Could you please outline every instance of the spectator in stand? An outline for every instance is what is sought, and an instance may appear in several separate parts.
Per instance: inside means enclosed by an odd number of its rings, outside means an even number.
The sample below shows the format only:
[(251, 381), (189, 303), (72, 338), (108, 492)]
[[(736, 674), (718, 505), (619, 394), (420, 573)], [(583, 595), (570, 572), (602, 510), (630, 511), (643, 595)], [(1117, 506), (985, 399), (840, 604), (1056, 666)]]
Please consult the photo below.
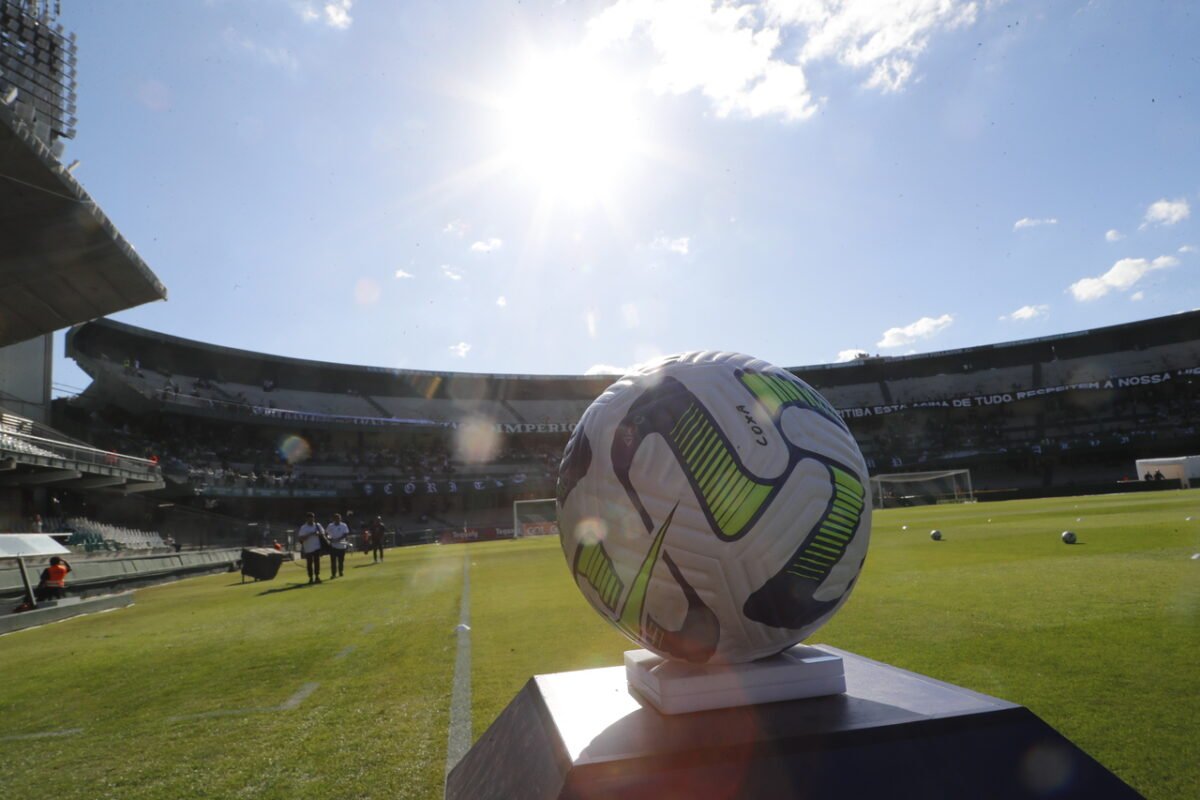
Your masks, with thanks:
[(301, 551), (305, 559), (309, 584), (320, 583), (320, 560), (325, 532), (321, 525), (315, 521), (315, 513), (309, 512), (306, 516), (306, 522), (297, 530), (297, 538), (301, 545)]
[(344, 575), (344, 563), (350, 530), (348, 526), (342, 521), (341, 515), (335, 513), (331, 522), (325, 529), (330, 542), (330, 580)]
[(63, 559), (55, 555), (50, 560), (49, 566), (41, 573), (39, 585), (35, 589), (35, 599), (39, 601), (62, 599), (65, 595), (65, 582), (67, 574), (71, 572), (71, 566)]
[(35, 514), (32, 521), (31, 528), (32, 532), (37, 533), (41, 533), (43, 530), (43, 522), (40, 514)]

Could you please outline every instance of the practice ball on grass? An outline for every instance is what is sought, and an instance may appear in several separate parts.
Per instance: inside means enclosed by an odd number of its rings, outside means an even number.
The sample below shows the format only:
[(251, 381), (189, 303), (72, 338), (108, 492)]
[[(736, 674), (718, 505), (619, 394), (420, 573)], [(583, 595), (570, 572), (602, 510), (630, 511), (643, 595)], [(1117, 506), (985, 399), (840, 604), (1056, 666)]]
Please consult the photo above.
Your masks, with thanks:
[(1077, 540), (1076, 534), (1072, 531), (1067, 531), (1062, 532), (1061, 537), (1062, 541), (1067, 544), (1075, 544)]
[(906, 525), (902, 525), (901, 528), (902, 531), (906, 531), (908, 528), (908, 526)]
[(933, 541), (942, 541), (942, 534), (940, 530), (931, 530), (930, 537)]
[(568, 442), (559, 473), (557, 501), (561, 545), (573, 578), (594, 609), (642, 647), (668, 658), (692, 662), (745, 662), (777, 653), (804, 639), (830, 618), (848, 597), (866, 556), (871, 518), (868, 472), (856, 442), (834, 408), (813, 389), (785, 370), (740, 354), (690, 352), (638, 368), (612, 385), (587, 409)]

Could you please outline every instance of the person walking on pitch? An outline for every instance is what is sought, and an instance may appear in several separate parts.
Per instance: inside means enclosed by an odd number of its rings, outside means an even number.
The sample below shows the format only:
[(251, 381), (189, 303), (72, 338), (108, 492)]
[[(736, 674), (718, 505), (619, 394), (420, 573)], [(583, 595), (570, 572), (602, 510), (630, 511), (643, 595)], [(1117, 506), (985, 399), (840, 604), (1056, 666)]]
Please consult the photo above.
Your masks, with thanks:
[(371, 524), (369, 529), (370, 533), (370, 545), (374, 562), (382, 561), (384, 556), (383, 552), (384, 542), (384, 537), (387, 530), (382, 521), (381, 516), (377, 516)]
[(315, 521), (315, 513), (309, 512), (306, 516), (306, 522), (297, 530), (297, 538), (301, 544), (301, 551), (305, 559), (309, 584), (321, 582), (320, 575), (320, 560), (325, 532), (321, 525)]
[(330, 579), (344, 575), (344, 564), (350, 531), (348, 526), (343, 522), (340, 514), (335, 513), (330, 524), (326, 528), (326, 533), (330, 542)]

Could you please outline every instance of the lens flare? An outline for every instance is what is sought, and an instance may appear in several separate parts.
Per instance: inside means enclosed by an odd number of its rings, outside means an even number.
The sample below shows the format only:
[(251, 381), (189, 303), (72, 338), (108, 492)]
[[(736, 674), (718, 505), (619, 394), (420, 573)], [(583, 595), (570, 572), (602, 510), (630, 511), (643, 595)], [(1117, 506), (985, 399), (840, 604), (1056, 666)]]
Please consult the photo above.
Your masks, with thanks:
[(311, 456), (312, 450), (310, 444), (303, 437), (296, 435), (289, 435), (283, 439), (279, 447), (279, 455), (289, 464), (297, 464), (308, 460)]
[(485, 417), (471, 417), (464, 421), (455, 431), (455, 449), (456, 459), (462, 462), (475, 464), (488, 463), (495, 458), (499, 450), (500, 438), (495, 429), (495, 421)]

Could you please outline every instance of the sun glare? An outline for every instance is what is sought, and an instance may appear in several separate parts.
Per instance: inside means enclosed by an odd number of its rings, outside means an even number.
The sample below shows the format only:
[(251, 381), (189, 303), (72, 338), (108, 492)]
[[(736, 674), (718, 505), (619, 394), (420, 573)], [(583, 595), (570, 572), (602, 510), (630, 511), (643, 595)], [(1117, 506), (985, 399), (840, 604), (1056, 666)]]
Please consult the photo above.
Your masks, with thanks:
[(631, 85), (618, 74), (582, 53), (537, 57), (502, 101), (506, 159), (521, 178), (557, 200), (585, 204), (610, 198), (626, 178), (640, 144)]

